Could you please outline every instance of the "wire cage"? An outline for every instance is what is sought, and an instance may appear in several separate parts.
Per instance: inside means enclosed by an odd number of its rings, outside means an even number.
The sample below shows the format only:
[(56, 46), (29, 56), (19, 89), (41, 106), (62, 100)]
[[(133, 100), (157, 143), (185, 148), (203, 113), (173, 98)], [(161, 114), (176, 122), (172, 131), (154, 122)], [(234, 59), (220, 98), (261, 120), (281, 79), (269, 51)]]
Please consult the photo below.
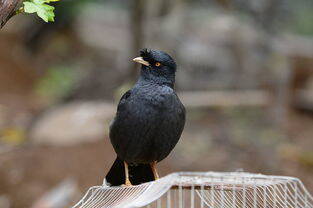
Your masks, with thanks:
[(198, 172), (183, 172), (179, 173), (174, 173), (155, 181), (135, 186), (128, 187), (124, 186), (120, 187), (95, 186), (90, 188), (85, 195), (73, 208), (110, 208), (119, 207), (127, 208), (136, 207), (159, 208), (163, 207), (170, 208), (202, 208), (206, 207), (223, 208), (307, 208), (313, 208), (313, 198), (299, 179), (293, 177), (277, 176), (268, 176), (260, 174), (255, 174), (239, 172), (224, 173), (220, 172), (208, 172), (204, 173)]

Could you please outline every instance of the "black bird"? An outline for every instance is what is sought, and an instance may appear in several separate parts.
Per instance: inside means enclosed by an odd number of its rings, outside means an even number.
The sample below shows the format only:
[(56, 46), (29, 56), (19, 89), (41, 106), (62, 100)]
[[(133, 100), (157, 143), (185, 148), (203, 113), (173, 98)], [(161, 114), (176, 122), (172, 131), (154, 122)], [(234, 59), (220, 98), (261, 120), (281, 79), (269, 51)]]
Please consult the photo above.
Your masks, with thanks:
[(155, 180), (159, 178), (156, 168), (156, 163), (168, 156), (177, 143), (183, 130), (185, 122), (185, 109), (174, 90), (176, 64), (172, 57), (162, 51), (144, 49), (140, 51), (140, 56), (132, 60), (142, 64), (141, 71), (139, 78), (135, 85), (122, 96), (118, 105), (116, 115), (110, 127), (110, 139), (115, 151), (117, 154), (117, 158), (106, 177), (106, 181), (110, 186), (127, 185), (136, 185), (145, 182)]

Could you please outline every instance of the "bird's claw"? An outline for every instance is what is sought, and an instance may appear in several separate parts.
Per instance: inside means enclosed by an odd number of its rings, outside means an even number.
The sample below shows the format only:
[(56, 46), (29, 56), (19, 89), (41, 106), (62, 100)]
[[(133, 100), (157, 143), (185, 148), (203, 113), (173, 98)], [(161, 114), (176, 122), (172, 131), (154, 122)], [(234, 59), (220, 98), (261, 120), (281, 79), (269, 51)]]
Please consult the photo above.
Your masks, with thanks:
[(129, 180), (126, 180), (124, 185), (122, 185), (128, 187), (133, 186)]

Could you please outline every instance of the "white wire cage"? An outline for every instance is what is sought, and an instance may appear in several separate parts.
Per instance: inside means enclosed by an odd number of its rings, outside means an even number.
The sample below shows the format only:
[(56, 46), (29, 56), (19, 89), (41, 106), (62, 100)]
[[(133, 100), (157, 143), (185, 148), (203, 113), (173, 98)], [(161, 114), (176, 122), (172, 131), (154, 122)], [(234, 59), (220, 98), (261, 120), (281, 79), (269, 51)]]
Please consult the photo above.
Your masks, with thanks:
[(219, 208), (313, 208), (313, 198), (299, 179), (293, 177), (277, 176), (268, 176), (260, 174), (255, 174), (239, 172), (224, 173), (222, 172), (183, 172), (179, 173), (174, 173), (155, 181), (135, 186), (128, 187), (124, 186), (120, 187), (95, 186), (90, 188), (85, 195), (73, 208), (132, 208), (136, 207), (159, 208), (163, 207), (170, 208), (202, 208), (206, 207)]

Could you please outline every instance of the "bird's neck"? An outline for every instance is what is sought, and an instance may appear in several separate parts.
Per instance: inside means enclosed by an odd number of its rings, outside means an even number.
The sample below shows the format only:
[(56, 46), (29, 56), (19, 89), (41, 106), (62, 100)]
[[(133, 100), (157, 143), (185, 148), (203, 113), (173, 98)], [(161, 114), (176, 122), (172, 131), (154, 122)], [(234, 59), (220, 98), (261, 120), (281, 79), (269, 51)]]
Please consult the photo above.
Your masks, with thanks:
[(174, 88), (175, 80), (175, 75), (173, 74), (174, 75), (161, 76), (156, 76), (155, 74), (144, 72), (146, 71), (141, 71), (140, 77), (139, 78), (137, 82), (140, 83), (145, 84), (149, 84), (149, 83), (171, 87), (172, 89)]

